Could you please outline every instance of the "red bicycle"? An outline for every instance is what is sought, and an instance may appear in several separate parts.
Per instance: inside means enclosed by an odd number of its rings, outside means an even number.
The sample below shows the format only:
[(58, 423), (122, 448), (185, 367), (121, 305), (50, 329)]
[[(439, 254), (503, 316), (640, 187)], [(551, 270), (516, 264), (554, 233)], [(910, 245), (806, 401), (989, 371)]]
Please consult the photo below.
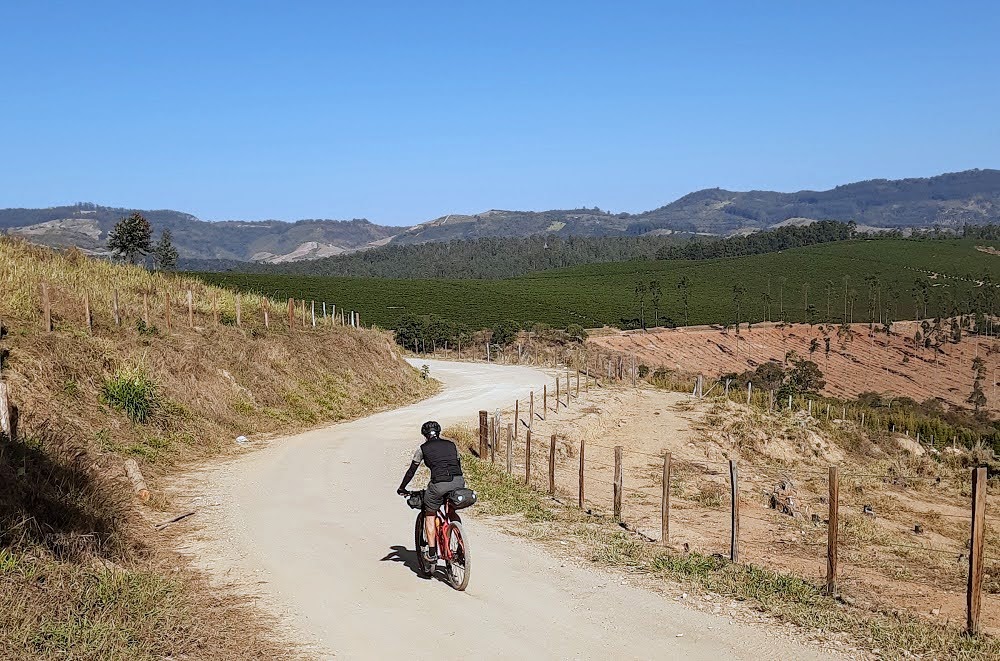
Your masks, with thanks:
[[(435, 514), (437, 521), (437, 546), (439, 559), (444, 561), (448, 582), (455, 590), (464, 591), (469, 583), (471, 564), (471, 557), (461, 520), (450, 494)], [(431, 577), (437, 566), (437, 562), (431, 563), (424, 559), (424, 550), (427, 546), (424, 527), (425, 515), (423, 504), (424, 490), (406, 493), (408, 506), (419, 510), (415, 523), (415, 545), (418, 558), (418, 574), (423, 577)]]

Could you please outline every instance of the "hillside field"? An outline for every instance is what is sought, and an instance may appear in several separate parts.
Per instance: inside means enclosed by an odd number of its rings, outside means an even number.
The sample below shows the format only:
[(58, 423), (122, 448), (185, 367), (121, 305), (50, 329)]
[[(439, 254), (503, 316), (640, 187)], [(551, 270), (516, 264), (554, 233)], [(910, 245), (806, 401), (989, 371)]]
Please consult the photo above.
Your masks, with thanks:
[[(1000, 257), (976, 249), (987, 241), (963, 240), (900, 239), (872, 241), (854, 240), (747, 257), (705, 260), (667, 260), (602, 264), (544, 271), (506, 280), (404, 280), (223, 273), (202, 273), (197, 275), (209, 283), (280, 298), (292, 297), (325, 301), (362, 312), (362, 323), (392, 328), (403, 313), (432, 314), (479, 329), (508, 318), (526, 324), (539, 322), (562, 328), (575, 322), (587, 327), (617, 325), (640, 318), (640, 304), (635, 285), (657, 282), (662, 290), (658, 314), (654, 313), (648, 293), (645, 299), (646, 326), (667, 325), (730, 324), (735, 320), (734, 286), (744, 287), (741, 321), (763, 321), (766, 313), (765, 293), (770, 290), (770, 320), (806, 321), (806, 304), (816, 306), (817, 321), (841, 322), (845, 308), (845, 277), (849, 316), (855, 323), (868, 321), (871, 286), (865, 278), (877, 276), (882, 304), (892, 319), (917, 318), (914, 289), (917, 282), (927, 284), (927, 315), (949, 314), (950, 301), (969, 301), (979, 278), (988, 273), (993, 282), (1000, 282)], [(685, 276), (690, 283), (687, 319), (678, 282)]]

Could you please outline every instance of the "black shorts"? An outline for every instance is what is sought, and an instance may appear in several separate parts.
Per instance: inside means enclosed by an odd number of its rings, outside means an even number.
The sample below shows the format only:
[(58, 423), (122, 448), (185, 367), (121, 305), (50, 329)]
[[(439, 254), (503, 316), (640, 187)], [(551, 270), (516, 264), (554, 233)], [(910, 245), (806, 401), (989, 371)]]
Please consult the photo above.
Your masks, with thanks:
[(424, 511), (428, 513), (434, 513), (442, 506), (448, 493), (457, 489), (466, 487), (464, 477), (460, 475), (455, 477), (448, 481), (442, 482), (431, 482), (427, 487), (424, 493)]

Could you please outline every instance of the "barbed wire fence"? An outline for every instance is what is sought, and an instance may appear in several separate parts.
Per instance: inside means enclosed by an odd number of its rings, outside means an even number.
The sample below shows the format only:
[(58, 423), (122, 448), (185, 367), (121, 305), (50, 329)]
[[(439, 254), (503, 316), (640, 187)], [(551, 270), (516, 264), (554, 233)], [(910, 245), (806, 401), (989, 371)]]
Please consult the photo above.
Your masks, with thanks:
[[(988, 479), (986, 466), (971, 467), (966, 487), (953, 495), (968, 495), (970, 508), (965, 514), (940, 508), (912, 513), (919, 521), (912, 531), (913, 543), (902, 543), (880, 527), (875, 507), (889, 508), (888, 502), (870, 502), (866, 484), (942, 486), (940, 476), (842, 469), (834, 464), (823, 470), (806, 467), (779, 467), (752, 462), (695, 460), (678, 457), (667, 451), (657, 453), (558, 434), (538, 435), (537, 424), (586, 399), (591, 388), (603, 388), (609, 380), (631, 382), (639, 375), (627, 355), (597, 357), (600, 377), (589, 372), (593, 363), (581, 362), (583, 369), (566, 369), (538, 391), (533, 390), (501, 412), (480, 412), (479, 457), (500, 464), (528, 486), (591, 514), (606, 516), (649, 543), (671, 548), (671, 527), (691, 527), (693, 512), (709, 521), (717, 533), (707, 542), (713, 554), (735, 562), (765, 565), (775, 557), (747, 544), (747, 535), (767, 538), (787, 554), (798, 550), (803, 560), (826, 568), (805, 578), (819, 582), (826, 595), (840, 596), (844, 588), (861, 588), (882, 565), (891, 569), (885, 579), (899, 582), (893, 595), (900, 599), (906, 586), (918, 584), (904, 563), (924, 562), (935, 574), (936, 582), (925, 586), (966, 592), (965, 629), (974, 635), (980, 632), (985, 577), (1000, 576), (1000, 558), (988, 554), (985, 545)], [(738, 395), (721, 380), (706, 386), (704, 378), (696, 375), (687, 391), (692, 398), (715, 397), (775, 412), (775, 397), (771, 393)], [(806, 398), (794, 396), (782, 408), (806, 416), (826, 419), (832, 407), (818, 408)], [(681, 494), (684, 483), (708, 478), (714, 488), (692, 497)], [(800, 503), (791, 485), (801, 479), (823, 493)], [(860, 411), (855, 422), (864, 429), (866, 412)], [(843, 421), (851, 412), (842, 410)]]

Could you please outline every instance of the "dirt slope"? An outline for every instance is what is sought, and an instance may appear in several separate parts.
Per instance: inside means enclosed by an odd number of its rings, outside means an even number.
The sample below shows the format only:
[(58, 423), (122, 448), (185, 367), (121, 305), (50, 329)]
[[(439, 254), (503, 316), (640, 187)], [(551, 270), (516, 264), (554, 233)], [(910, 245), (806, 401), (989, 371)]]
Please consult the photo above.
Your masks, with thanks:
[(204, 508), (206, 526), (189, 540), (189, 553), (223, 581), (234, 579), (258, 587), (260, 602), (279, 612), (313, 644), (314, 654), (353, 658), (679, 658), (701, 659), (824, 658), (820, 651), (727, 620), (690, 610), (660, 595), (629, 585), (620, 577), (573, 566), (530, 543), (501, 534), (473, 516), (466, 517), (475, 561), (469, 591), (458, 594), (439, 581), (422, 581), (414, 574), (412, 544), (413, 512), (393, 493), (416, 442), (415, 433), (422, 421), (432, 416), (445, 424), (467, 420), (477, 409), (491, 409), (548, 380), (545, 374), (528, 368), (423, 361), (446, 386), (444, 393), (419, 404), (282, 440), (228, 464), (206, 469), (179, 490), (188, 497), (217, 507)]
[[(798, 324), (782, 329), (772, 325), (760, 325), (739, 334), (704, 327), (609, 334), (595, 337), (587, 343), (596, 349), (635, 354), (640, 362), (650, 366), (697, 372), (713, 377), (729, 372), (742, 372), (768, 360), (783, 360), (790, 350), (819, 364), (827, 382), (826, 395), (852, 397), (866, 391), (908, 396), (918, 401), (939, 397), (952, 404), (964, 406), (973, 384), (972, 360), (978, 355), (983, 358), (988, 369), (984, 387), (990, 409), (1000, 409), (993, 382), (1000, 366), (1000, 345), (995, 338), (966, 337), (959, 344), (946, 344), (936, 358), (932, 349), (915, 349), (912, 339), (919, 326), (918, 322), (896, 322), (891, 336), (879, 333), (869, 338), (867, 326), (853, 325), (853, 338), (839, 338), (835, 329), (829, 332), (831, 351), (825, 352), (825, 336), (821, 326)], [(810, 345), (815, 338), (819, 342), (816, 350), (810, 353)]]

